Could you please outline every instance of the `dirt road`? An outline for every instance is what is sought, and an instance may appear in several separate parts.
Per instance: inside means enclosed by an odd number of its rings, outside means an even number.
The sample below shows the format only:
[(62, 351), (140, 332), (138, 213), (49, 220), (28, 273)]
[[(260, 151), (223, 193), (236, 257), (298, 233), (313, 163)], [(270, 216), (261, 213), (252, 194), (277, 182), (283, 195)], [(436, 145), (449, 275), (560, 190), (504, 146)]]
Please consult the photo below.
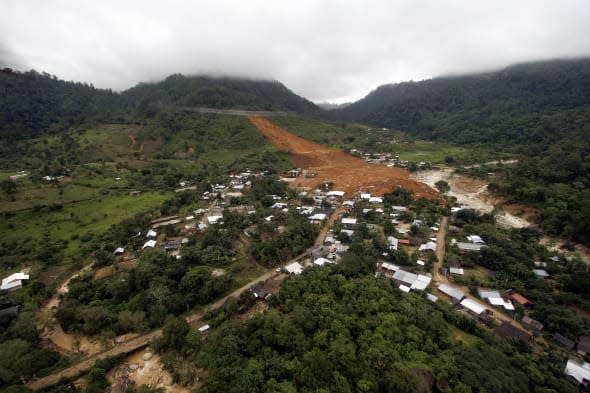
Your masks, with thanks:
[(369, 164), (362, 160), (339, 150), (331, 149), (297, 136), (281, 128), (262, 116), (249, 116), (249, 120), (279, 149), (289, 154), (294, 162), (299, 167), (317, 172), (317, 177), (307, 178), (300, 177), (291, 183), (291, 187), (309, 187), (314, 188), (325, 182), (333, 182), (335, 190), (345, 191), (348, 196), (360, 191), (369, 192), (375, 195), (381, 195), (392, 190), (397, 185), (413, 190), (416, 197), (425, 197), (431, 199), (437, 199), (441, 197), (437, 191), (419, 182), (410, 179), (408, 171), (404, 169), (388, 167), (384, 165)]
[[(129, 354), (148, 345), (154, 339), (161, 336), (163, 330), (159, 329), (135, 338), (127, 342), (120, 344), (109, 350), (91, 355), (70, 367), (45, 377), (27, 383), (27, 387), (34, 390), (38, 390), (56, 384), (61, 378), (73, 378), (92, 368), (97, 360), (122, 354)], [(191, 325), (198, 326), (203, 323), (202, 317), (208, 310), (218, 308), (224, 305), (229, 298), (237, 298), (243, 292), (249, 289), (260, 281), (265, 281), (271, 278), (281, 281), (288, 276), (272, 269), (261, 275), (222, 298), (211, 304), (206, 308), (187, 316), (186, 319)], [(319, 234), (314, 244), (323, 244), (328, 229), (343, 209), (340, 208), (335, 210), (326, 222)], [(286, 261), (284, 265), (300, 260), (306, 256), (308, 251)], [(72, 275), (60, 288), (67, 291), (67, 284), (76, 275)]]
[(495, 318), (509, 323), (523, 330), (525, 330), (522, 325), (511, 317), (496, 308), (490, 308), (489, 305), (483, 302), (478, 298), (469, 293), (468, 289), (462, 286), (457, 285), (449, 281), (448, 278), (440, 273), (440, 269), (444, 263), (444, 259), (447, 228), (448, 226), (448, 217), (442, 216), (441, 223), (439, 231), (437, 235), (437, 244), (436, 251), (437, 261), (434, 266), (433, 277), (433, 281), (438, 284), (446, 284), (465, 293), (466, 297), (476, 302), (487, 309), (492, 310)]

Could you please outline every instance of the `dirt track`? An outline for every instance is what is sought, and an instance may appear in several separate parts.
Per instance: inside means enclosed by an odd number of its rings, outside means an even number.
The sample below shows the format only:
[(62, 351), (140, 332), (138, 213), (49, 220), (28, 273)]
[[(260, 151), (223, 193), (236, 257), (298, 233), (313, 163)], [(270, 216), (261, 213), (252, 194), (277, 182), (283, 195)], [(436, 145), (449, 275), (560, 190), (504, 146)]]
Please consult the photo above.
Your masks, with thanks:
[(383, 195), (397, 185), (413, 190), (416, 197), (424, 197), (432, 199), (440, 198), (440, 194), (426, 185), (410, 179), (408, 170), (398, 168), (393, 168), (382, 165), (369, 164), (362, 160), (341, 151), (325, 147), (297, 136), (279, 127), (262, 116), (249, 116), (249, 120), (279, 149), (289, 154), (294, 162), (299, 167), (317, 172), (317, 176), (313, 178), (298, 178), (291, 183), (291, 187), (309, 187), (314, 188), (325, 182), (334, 182), (334, 189), (345, 191), (348, 196), (360, 191), (370, 192), (374, 195)]

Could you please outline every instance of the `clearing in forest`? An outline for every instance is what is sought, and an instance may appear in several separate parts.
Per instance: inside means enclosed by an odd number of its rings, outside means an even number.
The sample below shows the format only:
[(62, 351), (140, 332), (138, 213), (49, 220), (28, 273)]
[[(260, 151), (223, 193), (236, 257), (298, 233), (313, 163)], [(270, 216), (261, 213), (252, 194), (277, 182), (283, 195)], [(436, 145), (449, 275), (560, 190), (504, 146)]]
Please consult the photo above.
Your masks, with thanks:
[(408, 171), (404, 169), (371, 164), (339, 150), (331, 149), (299, 137), (276, 125), (262, 116), (249, 116), (249, 120), (279, 149), (289, 154), (296, 166), (312, 171), (317, 172), (317, 176), (310, 178), (299, 177), (291, 183), (291, 187), (308, 187), (315, 188), (319, 185), (326, 182), (332, 182), (334, 190), (343, 190), (349, 196), (360, 191), (369, 192), (374, 195), (381, 195), (392, 190), (397, 185), (414, 191), (415, 197), (425, 197), (431, 199), (440, 198), (440, 194), (425, 184), (410, 179)]

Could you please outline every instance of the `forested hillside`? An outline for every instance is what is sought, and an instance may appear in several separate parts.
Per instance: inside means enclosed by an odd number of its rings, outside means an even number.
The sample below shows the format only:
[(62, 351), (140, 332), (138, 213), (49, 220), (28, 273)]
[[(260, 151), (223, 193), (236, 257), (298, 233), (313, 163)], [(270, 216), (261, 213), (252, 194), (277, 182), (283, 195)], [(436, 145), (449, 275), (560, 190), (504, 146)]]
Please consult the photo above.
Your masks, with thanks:
[(15, 72), (9, 69), (0, 70), (0, 139), (30, 137), (44, 133), (49, 133), (64, 130), (71, 126), (96, 119), (106, 118), (116, 111), (122, 108), (122, 102), (119, 95), (108, 90), (95, 89), (92, 85), (63, 81), (45, 73), (41, 74), (34, 71), (22, 73)]
[(454, 143), (470, 147), (481, 146), (520, 154), (520, 160), (515, 169), (496, 181), (493, 189), (506, 195), (511, 201), (525, 203), (540, 209), (539, 222), (547, 232), (571, 238), (579, 242), (590, 244), (590, 208), (588, 195), (590, 184), (590, 59), (521, 64), (496, 72), (465, 76), (438, 78), (421, 82), (411, 82), (381, 86), (365, 98), (341, 110), (330, 112), (330, 116), (341, 119), (352, 120), (403, 130), (417, 137)]
[(171, 339), (166, 343), (169, 349), (178, 351), (208, 370), (208, 377), (200, 391), (207, 392), (494, 392), (573, 392), (577, 389), (561, 378), (561, 360), (553, 354), (533, 355), (523, 343), (502, 344), (471, 319), (454, 312), (445, 304), (432, 304), (420, 296), (404, 294), (393, 286), (392, 281), (361, 274), (342, 261), (342, 267), (309, 269), (300, 277), (287, 280), (269, 310), (246, 321), (227, 321), (196, 345), (182, 339), (175, 348)]
[(463, 144), (493, 144), (503, 148), (513, 148), (525, 145), (522, 151), (529, 151), (531, 145), (544, 147), (565, 137), (585, 140), (590, 122), (590, 59), (572, 61), (557, 61), (516, 65), (497, 72), (455, 77), (445, 77), (419, 82), (408, 82), (381, 86), (361, 100), (345, 108), (328, 113), (332, 118), (362, 122), (378, 126), (404, 130), (421, 138), (438, 139)]
[(233, 108), (255, 110), (283, 111), (307, 114), (319, 113), (320, 109), (310, 102), (296, 95), (279, 82), (228, 78), (217, 78), (202, 76), (188, 77), (177, 74), (173, 75), (158, 83), (143, 83), (121, 93), (95, 88), (91, 85), (75, 82), (62, 81), (51, 75), (32, 71), (22, 73), (7, 69), (0, 71), (0, 138), (5, 139), (25, 138), (47, 133), (53, 133), (65, 130), (71, 126), (96, 121), (139, 121), (171, 106), (190, 107)]
[(123, 95), (132, 107), (147, 110), (169, 105), (184, 107), (238, 108), (252, 110), (277, 110), (308, 114), (319, 113), (320, 109), (309, 101), (296, 95), (278, 81), (269, 81), (233, 78), (219, 78), (204, 76), (184, 76), (180, 74), (175, 74), (158, 83), (142, 83), (126, 91)]

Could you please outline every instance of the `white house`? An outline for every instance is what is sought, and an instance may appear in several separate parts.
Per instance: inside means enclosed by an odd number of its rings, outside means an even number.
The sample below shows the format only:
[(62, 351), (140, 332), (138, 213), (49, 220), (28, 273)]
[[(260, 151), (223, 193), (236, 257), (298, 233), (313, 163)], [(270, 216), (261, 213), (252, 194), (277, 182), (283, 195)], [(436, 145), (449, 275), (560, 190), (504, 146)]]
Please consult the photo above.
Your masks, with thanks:
[(14, 290), (22, 288), (23, 282), (25, 280), (29, 280), (29, 275), (21, 272), (17, 272), (3, 279), (0, 288), (0, 290)]
[(392, 250), (398, 250), (398, 246), (399, 242), (398, 239), (392, 236), (390, 236), (387, 238), (389, 245), (389, 249)]
[(212, 216), (208, 216), (207, 219), (208, 223), (212, 225), (215, 224), (220, 223), (223, 217), (222, 215), (210, 215)]
[(297, 262), (295, 262), (286, 266), (285, 265), (285, 269), (289, 274), (293, 274), (297, 275), (301, 274), (303, 270), (303, 266)]
[(483, 306), (477, 302), (471, 299), (467, 298), (464, 298), (460, 303), (463, 307), (478, 316), (484, 313), (487, 309)]
[(151, 229), (147, 232), (146, 237), (147, 238), (153, 238), (157, 237), (157, 232)]
[(350, 227), (354, 226), (357, 224), (357, 220), (356, 218), (348, 217), (344, 217), (346, 218), (342, 218), (341, 222), (343, 226)]
[(458, 268), (453, 267), (449, 268), (449, 274), (460, 275), (464, 275), (464, 269), (462, 268)]
[(317, 213), (309, 217), (309, 220), (314, 221), (322, 221), (326, 219), (326, 214), (322, 213)]
[(436, 252), (436, 243), (435, 243), (431, 241), (427, 243), (420, 245), (419, 250), (420, 251), (431, 251)]
[(467, 241), (468, 239), (471, 243), (484, 245), (486, 244), (480, 236), (476, 235), (469, 235), (471, 236), (467, 236)]
[(452, 299), (458, 302), (458, 301), (462, 300), (465, 296), (465, 294), (461, 291), (450, 286), (446, 284), (440, 284), (438, 290), (450, 297)]
[(318, 266), (322, 266), (326, 264), (330, 264), (334, 263), (334, 262), (328, 259), (321, 257), (316, 259), (315, 259), (313, 263)]
[(586, 386), (590, 380), (590, 364), (585, 362), (581, 363), (576, 362), (575, 360), (569, 359), (566, 365), (565, 374), (582, 385)]
[(149, 248), (153, 248), (155, 247), (157, 243), (156, 240), (148, 240), (142, 247), (142, 249)]
[(343, 191), (330, 191), (326, 194), (328, 198), (329, 197), (334, 197), (343, 198), (345, 194), (345, 192)]

